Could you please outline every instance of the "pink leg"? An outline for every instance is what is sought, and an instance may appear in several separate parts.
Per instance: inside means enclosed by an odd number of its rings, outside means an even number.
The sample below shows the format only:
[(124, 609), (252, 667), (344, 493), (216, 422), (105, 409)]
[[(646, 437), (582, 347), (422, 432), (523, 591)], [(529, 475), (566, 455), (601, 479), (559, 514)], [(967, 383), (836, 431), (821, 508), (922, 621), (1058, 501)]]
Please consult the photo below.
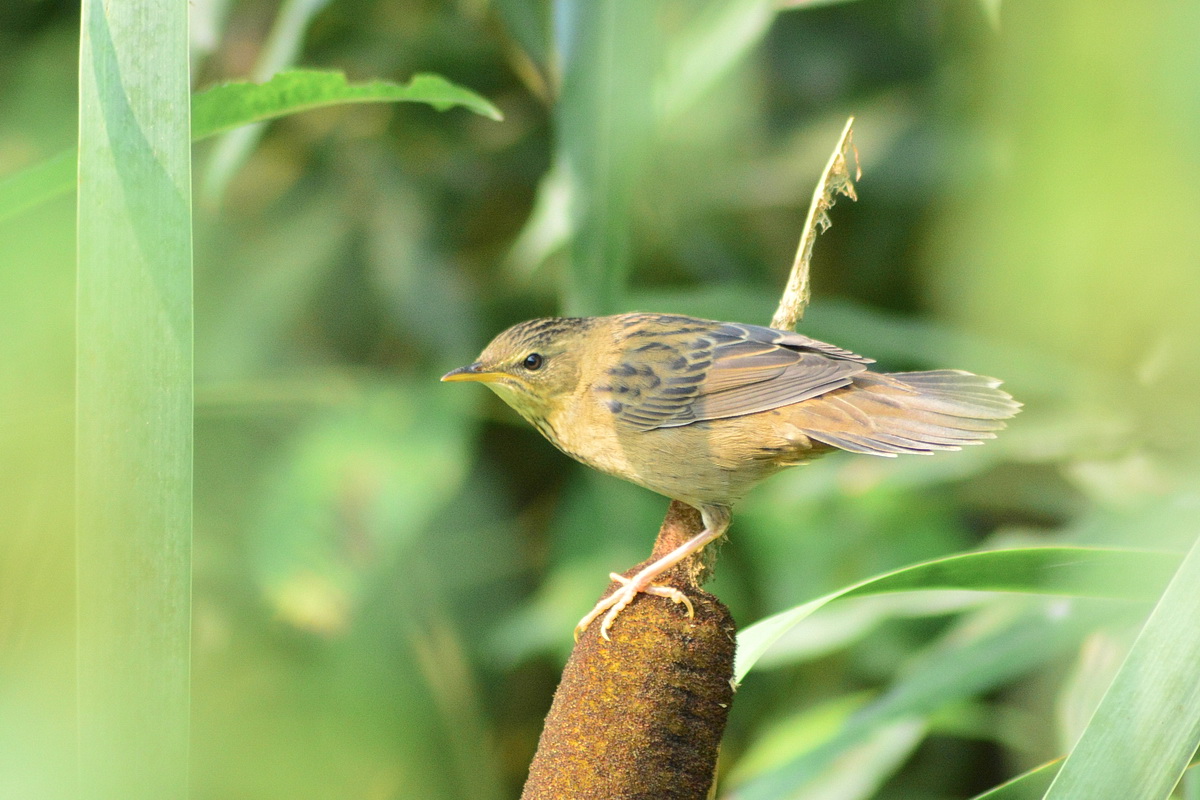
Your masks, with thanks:
[(623, 585), (601, 601), (576, 625), (575, 634), (576, 640), (594, 619), (605, 613), (601, 626), (601, 637), (609, 639), (608, 631), (619, 613), (640, 593), (652, 594), (668, 598), (687, 607), (689, 618), (695, 614), (690, 600), (680, 591), (672, 587), (652, 584), (655, 579), (687, 558), (703, 549), (707, 544), (720, 537), (728, 528), (732, 516), (727, 508), (719, 506), (707, 506), (700, 509), (705, 527), (703, 531), (666, 555), (650, 564), (629, 579), (614, 573), (609, 576)]

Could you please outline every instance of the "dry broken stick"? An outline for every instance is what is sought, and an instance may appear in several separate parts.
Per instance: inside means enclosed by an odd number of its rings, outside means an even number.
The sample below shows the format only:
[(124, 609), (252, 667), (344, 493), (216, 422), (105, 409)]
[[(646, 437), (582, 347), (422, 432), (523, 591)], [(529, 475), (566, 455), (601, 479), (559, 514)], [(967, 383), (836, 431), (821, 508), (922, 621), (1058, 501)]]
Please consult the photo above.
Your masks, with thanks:
[[(853, 143), (853, 118), (847, 120), (838, 142), (814, 191), (803, 231), (786, 287), (770, 324), (771, 329), (792, 330), (802, 317), (811, 296), (809, 273), (814, 243), (818, 234), (825, 231), (831, 224), (828, 214), (839, 194), (857, 200), (854, 184), (861, 176), (857, 150)], [(852, 178), (849, 167), (853, 158), (854, 174)]]

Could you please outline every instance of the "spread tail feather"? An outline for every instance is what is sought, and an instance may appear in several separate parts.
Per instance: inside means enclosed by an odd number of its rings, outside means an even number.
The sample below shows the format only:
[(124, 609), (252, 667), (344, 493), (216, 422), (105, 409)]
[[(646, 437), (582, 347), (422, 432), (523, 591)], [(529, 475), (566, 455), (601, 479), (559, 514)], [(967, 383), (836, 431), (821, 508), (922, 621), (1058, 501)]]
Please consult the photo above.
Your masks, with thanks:
[(935, 370), (919, 372), (881, 374), (868, 372), (855, 376), (851, 385), (802, 403), (803, 417), (792, 422), (814, 441), (852, 452), (891, 457), (903, 453), (929, 454), (938, 450), (959, 450), (964, 445), (980, 444), (995, 437), (995, 432), (1005, 427), (1004, 421), (1019, 412), (1021, 404), (999, 388), (1001, 381), (959, 370)]

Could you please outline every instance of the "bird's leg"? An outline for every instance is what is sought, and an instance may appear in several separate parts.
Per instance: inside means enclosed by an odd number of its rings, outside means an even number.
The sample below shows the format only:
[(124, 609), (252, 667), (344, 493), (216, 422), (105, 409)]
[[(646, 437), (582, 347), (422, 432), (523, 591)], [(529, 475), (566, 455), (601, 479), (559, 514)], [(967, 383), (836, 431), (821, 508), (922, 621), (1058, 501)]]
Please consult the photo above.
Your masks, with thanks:
[(640, 593), (652, 594), (668, 598), (687, 607), (689, 617), (695, 616), (691, 601), (681, 591), (673, 587), (653, 584), (654, 580), (722, 535), (729, 527), (731, 516), (728, 508), (721, 506), (704, 506), (699, 509), (704, 523), (704, 530), (664, 556), (648, 565), (630, 578), (614, 573), (609, 576), (614, 580), (620, 582), (622, 586), (599, 602), (576, 626), (575, 635), (576, 640), (593, 620), (605, 613), (601, 626), (601, 637), (609, 639), (608, 631), (619, 613)]

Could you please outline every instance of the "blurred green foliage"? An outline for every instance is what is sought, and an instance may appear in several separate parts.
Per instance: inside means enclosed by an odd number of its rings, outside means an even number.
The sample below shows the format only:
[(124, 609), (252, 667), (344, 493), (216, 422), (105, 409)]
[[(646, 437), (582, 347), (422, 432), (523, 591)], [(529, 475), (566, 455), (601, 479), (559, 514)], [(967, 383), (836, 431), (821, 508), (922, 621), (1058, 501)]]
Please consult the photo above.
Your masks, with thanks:
[[(1200, 10), (1191, 6), (913, 0), (778, 4), (732, 0), (430, 2), (193, 0), (195, 88), (296, 64), (397, 81), (432, 71), (491, 99), (506, 120), (410, 105), (326, 108), (196, 147), (196, 420), (192, 783), (196, 798), (500, 798), (517, 796), (575, 623), (616, 570), (645, 558), (667, 501), (569, 463), (487, 392), (435, 383), (505, 326), (531, 315), (642, 309), (765, 322), (783, 285), (812, 187), (846, 116), (853, 113), (865, 173), (857, 205), (842, 201), (815, 251), (813, 304), (801, 330), (879, 359), (885, 368), (958, 367), (1001, 377), (1027, 409), (997, 441), (970, 452), (888, 461), (838, 455), (772, 479), (741, 507), (712, 585), (743, 625), (892, 568), (981, 546), (1073, 543), (1185, 551), (1200, 529), (1197, 484), (1200, 209)], [(1111, 601), (932, 595), (870, 599), (822, 629), (822, 612), (739, 690), (721, 764), (729, 797), (965, 798), (1070, 749), (1150, 608)], [(74, 208), (64, 197), (0, 225), (0, 797), (70, 797), (74, 747), (73, 430)], [(0, 177), (74, 144), (78, 7), (70, 0), (21, 0), (0, 6)]]

